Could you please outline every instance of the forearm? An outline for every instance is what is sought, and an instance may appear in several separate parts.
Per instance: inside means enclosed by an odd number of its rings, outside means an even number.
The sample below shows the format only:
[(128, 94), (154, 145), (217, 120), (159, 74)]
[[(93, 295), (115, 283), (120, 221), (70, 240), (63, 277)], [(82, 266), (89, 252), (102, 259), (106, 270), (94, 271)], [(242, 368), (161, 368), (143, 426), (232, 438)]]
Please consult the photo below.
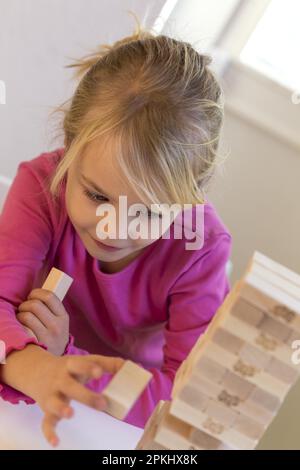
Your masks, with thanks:
[(0, 365), (0, 381), (5, 384), (8, 385), (33, 398), (35, 394), (34, 392), (39, 380), (41, 380), (40, 373), (41, 369), (53, 355), (37, 345), (33, 344), (27, 344), (24, 349), (12, 351), (6, 358), (6, 364)]

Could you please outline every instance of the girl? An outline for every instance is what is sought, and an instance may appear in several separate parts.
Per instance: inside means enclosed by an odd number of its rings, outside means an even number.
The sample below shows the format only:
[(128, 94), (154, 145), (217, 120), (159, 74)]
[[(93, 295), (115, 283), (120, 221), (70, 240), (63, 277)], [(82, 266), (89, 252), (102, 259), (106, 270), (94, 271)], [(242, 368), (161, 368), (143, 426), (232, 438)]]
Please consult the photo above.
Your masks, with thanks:
[[(59, 419), (73, 415), (69, 400), (73, 399), (105, 411), (105, 403), (100, 393), (127, 358), (152, 371), (153, 378), (126, 418), (128, 423), (143, 427), (158, 401), (169, 399), (176, 371), (197, 340), (204, 332), (229, 291), (226, 267), (231, 248), (231, 235), (204, 194), (217, 162), (217, 151), (223, 116), (220, 87), (209, 67), (210, 57), (199, 53), (188, 44), (162, 35), (156, 36), (139, 28), (136, 33), (69, 66), (78, 68), (78, 75), (81, 79), (69, 106), (64, 109), (64, 147), (21, 163), (7, 197), (0, 221), (0, 338), (6, 344), (6, 364), (0, 366), (0, 396), (12, 403), (38, 403), (45, 414), (42, 426), (46, 438), (55, 446), (58, 442), (55, 426)], [(186, 249), (191, 225), (181, 238), (174, 234), (184, 210), (170, 219), (168, 208), (173, 204), (192, 204), (192, 216), (199, 211), (204, 214), (204, 226), (192, 225), (194, 234), (202, 236), (202, 244), (195, 249)], [(53, 293), (39, 288), (53, 265), (75, 279), (62, 304)], [(154, 221), (158, 230), (155, 235), (149, 232), (149, 221)], [(126, 198), (128, 210), (125, 214), (120, 204), (121, 196)], [(109, 212), (115, 216), (114, 224), (106, 217)], [(31, 329), (37, 338), (32, 337), (24, 326)], [(140, 211), (129, 211), (139, 206)]]

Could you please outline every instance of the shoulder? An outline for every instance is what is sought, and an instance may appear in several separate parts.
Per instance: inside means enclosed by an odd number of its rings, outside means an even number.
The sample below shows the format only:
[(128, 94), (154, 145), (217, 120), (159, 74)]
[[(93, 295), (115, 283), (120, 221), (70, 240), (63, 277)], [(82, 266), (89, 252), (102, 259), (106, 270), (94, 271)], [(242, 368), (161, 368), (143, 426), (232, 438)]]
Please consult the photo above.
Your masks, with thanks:
[(204, 234), (205, 240), (209, 240), (210, 238), (214, 238), (220, 235), (227, 237), (231, 239), (231, 235), (229, 229), (218, 213), (214, 205), (208, 199), (204, 206)]
[(59, 162), (64, 155), (65, 149), (63, 148), (59, 148), (49, 152), (44, 152), (35, 157), (30, 160), (26, 160), (19, 163), (18, 170), (21, 168), (26, 168), (28, 174), (35, 176), (39, 181), (44, 181), (52, 176)]
[[(198, 204), (197, 206), (189, 207), (183, 211), (177, 216), (172, 224), (170, 232), (170, 240), (175, 241), (178, 237), (182, 243), (178, 245), (184, 246), (189, 251), (194, 251), (196, 257), (201, 255), (210, 245), (221, 239), (226, 239), (231, 240), (232, 237), (228, 228), (218, 213), (214, 205), (207, 199), (204, 204)], [(199, 241), (192, 246), (188, 247), (187, 242), (192, 242), (194, 239)]]
[(187, 211), (188, 217), (176, 218), (171, 227), (170, 233), (168, 233), (166, 239), (161, 239), (159, 251), (161, 259), (167, 267), (164, 272), (168, 272), (168, 277), (172, 276), (174, 281), (183, 274), (193, 270), (199, 274), (200, 271), (206, 269), (219, 269), (225, 266), (231, 255), (232, 241), (232, 237), (228, 228), (218, 213), (215, 207), (208, 199), (205, 204), (196, 206)]
[(61, 221), (65, 213), (64, 208), (65, 206), (64, 193), (60, 192), (59, 197), (55, 200), (50, 191), (50, 183), (56, 168), (64, 153), (64, 148), (59, 148), (49, 152), (44, 152), (35, 157), (30, 160), (21, 161), (18, 165), (16, 175), (12, 183), (12, 187), (10, 193), (10, 198), (20, 200), (21, 197), (24, 204), (30, 204), (30, 207), (38, 213), (43, 213), (45, 217), (49, 217), (55, 226)]

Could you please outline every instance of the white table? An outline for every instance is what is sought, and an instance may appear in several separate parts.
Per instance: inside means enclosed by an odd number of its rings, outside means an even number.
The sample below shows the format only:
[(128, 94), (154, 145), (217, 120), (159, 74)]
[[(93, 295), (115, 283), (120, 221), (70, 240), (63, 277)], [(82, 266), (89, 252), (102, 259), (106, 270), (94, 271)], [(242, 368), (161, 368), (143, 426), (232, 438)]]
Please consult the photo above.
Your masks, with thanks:
[[(72, 406), (74, 409), (74, 416), (70, 419), (64, 419), (57, 424), (57, 432), (60, 443), (55, 449), (60, 450), (120, 450), (134, 449), (143, 432), (143, 430), (113, 418), (105, 413), (100, 412), (72, 400)], [(0, 450), (45, 450), (54, 449), (45, 439), (41, 429), (41, 425), (43, 413), (37, 405), (27, 405), (23, 402), (17, 405), (13, 405), (5, 401), (0, 398)]]

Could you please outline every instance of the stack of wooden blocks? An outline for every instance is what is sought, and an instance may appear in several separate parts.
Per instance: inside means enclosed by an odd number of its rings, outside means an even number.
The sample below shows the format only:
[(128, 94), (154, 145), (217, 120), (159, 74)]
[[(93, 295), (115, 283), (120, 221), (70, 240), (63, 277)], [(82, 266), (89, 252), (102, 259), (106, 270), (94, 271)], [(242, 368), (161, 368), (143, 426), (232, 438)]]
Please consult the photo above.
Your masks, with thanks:
[(170, 401), (159, 402), (148, 422), (137, 449), (157, 450), (162, 449), (232, 450), (243, 449), (254, 449), (269, 425), (278, 412), (288, 392), (300, 375), (300, 366), (292, 360), (294, 341), (300, 338), (300, 276), (256, 251), (243, 278), (236, 283), (215, 315), (207, 330), (198, 340), (188, 356), (177, 371)]

